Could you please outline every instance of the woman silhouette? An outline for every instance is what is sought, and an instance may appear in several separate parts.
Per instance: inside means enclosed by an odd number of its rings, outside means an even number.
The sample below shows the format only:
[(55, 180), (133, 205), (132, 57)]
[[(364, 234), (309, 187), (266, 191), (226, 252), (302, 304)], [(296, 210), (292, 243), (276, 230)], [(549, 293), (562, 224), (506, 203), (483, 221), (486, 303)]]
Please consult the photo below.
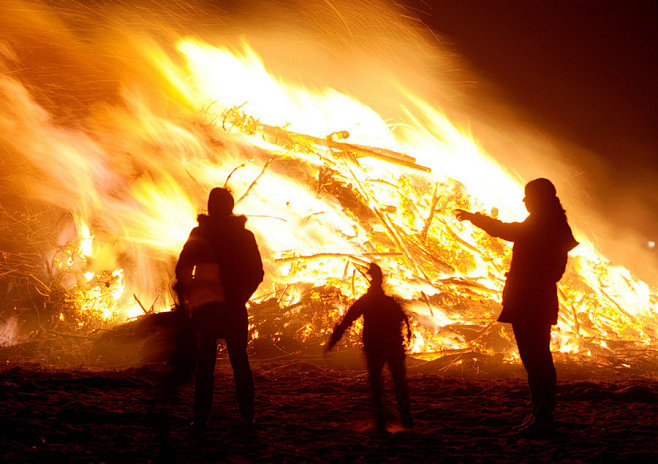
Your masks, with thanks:
[(467, 220), (490, 235), (514, 242), (512, 259), (503, 292), (503, 309), (497, 321), (512, 324), (520, 356), (527, 373), (530, 392), (534, 410), (522, 424), (519, 430), (525, 434), (545, 433), (553, 429), (553, 414), (555, 407), (556, 375), (550, 348), (550, 337), (551, 325), (557, 324), (558, 301), (556, 284), (563, 275), (566, 265), (568, 252), (578, 244), (573, 236), (554, 186), (548, 179), (540, 178), (526, 183), (524, 203), (530, 215), (521, 223), (505, 223), (487, 216), (458, 209), (455, 214), (460, 221)]

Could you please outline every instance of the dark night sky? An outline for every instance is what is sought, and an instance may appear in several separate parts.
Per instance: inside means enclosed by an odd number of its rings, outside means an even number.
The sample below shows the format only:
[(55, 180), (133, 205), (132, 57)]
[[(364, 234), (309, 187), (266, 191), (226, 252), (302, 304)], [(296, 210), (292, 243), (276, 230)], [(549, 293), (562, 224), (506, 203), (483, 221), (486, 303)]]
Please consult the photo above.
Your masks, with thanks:
[(548, 134), (565, 138), (596, 154), (594, 159), (576, 159), (577, 168), (590, 183), (590, 206), (605, 213), (614, 210), (613, 219), (622, 228), (638, 232), (639, 239), (658, 240), (658, 97), (658, 2), (654, 0), (556, 0), (550, 1), (516, 0), (495, 1), (485, 0), (447, 1), (413, 0), (408, 2), (415, 14), (464, 60), (477, 75), (496, 86), (504, 101)]

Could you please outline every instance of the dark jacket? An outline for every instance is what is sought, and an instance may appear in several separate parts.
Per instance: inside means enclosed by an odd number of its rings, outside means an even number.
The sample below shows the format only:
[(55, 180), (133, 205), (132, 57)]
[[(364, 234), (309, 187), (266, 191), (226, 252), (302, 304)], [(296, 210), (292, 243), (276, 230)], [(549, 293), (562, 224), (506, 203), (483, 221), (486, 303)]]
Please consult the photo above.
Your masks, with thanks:
[(384, 293), (381, 287), (371, 287), (366, 294), (359, 298), (349, 309), (342, 320), (335, 328), (329, 342), (329, 349), (340, 339), (347, 328), (363, 314), (364, 319), (363, 330), (363, 341), (366, 354), (372, 353), (380, 354), (404, 352), (402, 329), (403, 321), (409, 330), (409, 323), (408, 318), (397, 301)]
[(476, 213), (471, 221), (475, 225), (491, 235), (514, 243), (512, 260), (503, 292), (503, 309), (498, 319), (499, 322), (524, 323), (556, 324), (559, 307), (556, 284), (562, 276), (565, 270), (568, 252), (578, 244), (574, 238), (564, 215), (547, 215), (531, 214), (522, 223), (507, 223)]
[[(176, 277), (183, 285), (183, 293), (197, 294), (199, 289), (189, 285), (190, 281), (201, 281), (210, 285), (213, 282), (221, 287), (222, 300), (217, 299), (214, 301), (222, 301), (243, 306), (262, 282), (264, 274), (260, 254), (253, 234), (245, 228), (246, 218), (242, 216), (232, 216), (217, 218), (206, 215), (198, 215), (199, 225), (192, 230), (188, 239), (181, 252), (176, 268)], [(214, 297), (218, 299), (219, 291), (214, 291)], [(201, 291), (208, 291), (203, 287)]]

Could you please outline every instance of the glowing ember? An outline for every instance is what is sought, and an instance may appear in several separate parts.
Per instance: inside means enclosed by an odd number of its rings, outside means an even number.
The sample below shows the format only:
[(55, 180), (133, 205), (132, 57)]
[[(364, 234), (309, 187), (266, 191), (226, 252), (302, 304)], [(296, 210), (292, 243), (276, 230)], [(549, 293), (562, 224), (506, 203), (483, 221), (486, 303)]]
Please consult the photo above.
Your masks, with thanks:
[[(20, 185), (32, 197), (74, 214), (76, 236), (55, 250), (49, 288), (56, 283), (67, 290), (67, 302), (90, 320), (119, 322), (148, 312), (166, 310), (174, 303), (169, 289), (175, 260), (211, 187), (227, 182), (237, 199), (236, 212), (249, 216), (248, 227), (256, 233), (267, 275), (252, 302), (252, 338), (295, 339), (301, 344), (320, 342), (351, 301), (366, 291), (367, 283), (359, 270), (367, 261), (376, 260), (386, 272), (388, 292), (402, 297), (414, 316), (415, 334), (410, 351), (432, 358), (451, 351), (469, 351), (515, 358), (511, 332), (494, 322), (512, 248), (453, 218), (455, 208), (493, 212), (504, 220), (519, 220), (526, 216), (521, 202), (523, 182), (482, 150), (473, 138), (420, 96), (396, 84), (389, 94), (398, 97), (402, 120), (386, 120), (356, 98), (330, 88), (309, 88), (273, 75), (253, 48), (245, 42), (237, 49), (189, 35), (137, 33), (115, 26), (110, 49), (123, 57), (111, 60), (112, 71), (100, 62), (108, 46), (100, 28), (91, 45), (77, 37), (66, 12), (33, 6), (20, 18), (6, 19), (0, 39), (0, 141), (5, 158), (14, 157), (29, 166)], [(553, 344), (557, 352), (587, 355), (620, 354), (656, 346), (657, 293), (624, 269), (612, 266), (581, 233), (576, 236), (581, 245), (572, 253), (567, 271), (559, 286), (562, 306)], [(51, 46), (61, 49), (49, 65), (94, 77), (85, 59), (109, 72), (119, 91), (100, 92), (90, 80), (71, 99), (57, 96), (61, 73), (33, 76), (26, 68), (34, 36), (52, 39), (34, 53), (45, 54)], [(60, 45), (72, 42), (69, 52)]]

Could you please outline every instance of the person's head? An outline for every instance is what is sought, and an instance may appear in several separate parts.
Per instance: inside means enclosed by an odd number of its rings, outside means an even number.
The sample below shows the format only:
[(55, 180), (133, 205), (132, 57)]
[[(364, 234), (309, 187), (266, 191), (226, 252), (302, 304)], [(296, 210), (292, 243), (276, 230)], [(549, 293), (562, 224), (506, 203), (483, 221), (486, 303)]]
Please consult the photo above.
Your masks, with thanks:
[(230, 216), (232, 213), (234, 205), (234, 200), (232, 195), (228, 189), (217, 187), (211, 190), (208, 199), (208, 214), (212, 217), (223, 217)]
[(529, 213), (533, 213), (537, 212), (546, 211), (554, 208), (556, 204), (559, 204), (559, 200), (557, 199), (555, 186), (547, 179), (543, 178), (539, 178), (528, 182), (525, 186), (525, 196), (523, 200)]
[(369, 266), (367, 274), (371, 277), (371, 286), (381, 286), (383, 282), (383, 274), (381, 268), (376, 264), (371, 262)]

